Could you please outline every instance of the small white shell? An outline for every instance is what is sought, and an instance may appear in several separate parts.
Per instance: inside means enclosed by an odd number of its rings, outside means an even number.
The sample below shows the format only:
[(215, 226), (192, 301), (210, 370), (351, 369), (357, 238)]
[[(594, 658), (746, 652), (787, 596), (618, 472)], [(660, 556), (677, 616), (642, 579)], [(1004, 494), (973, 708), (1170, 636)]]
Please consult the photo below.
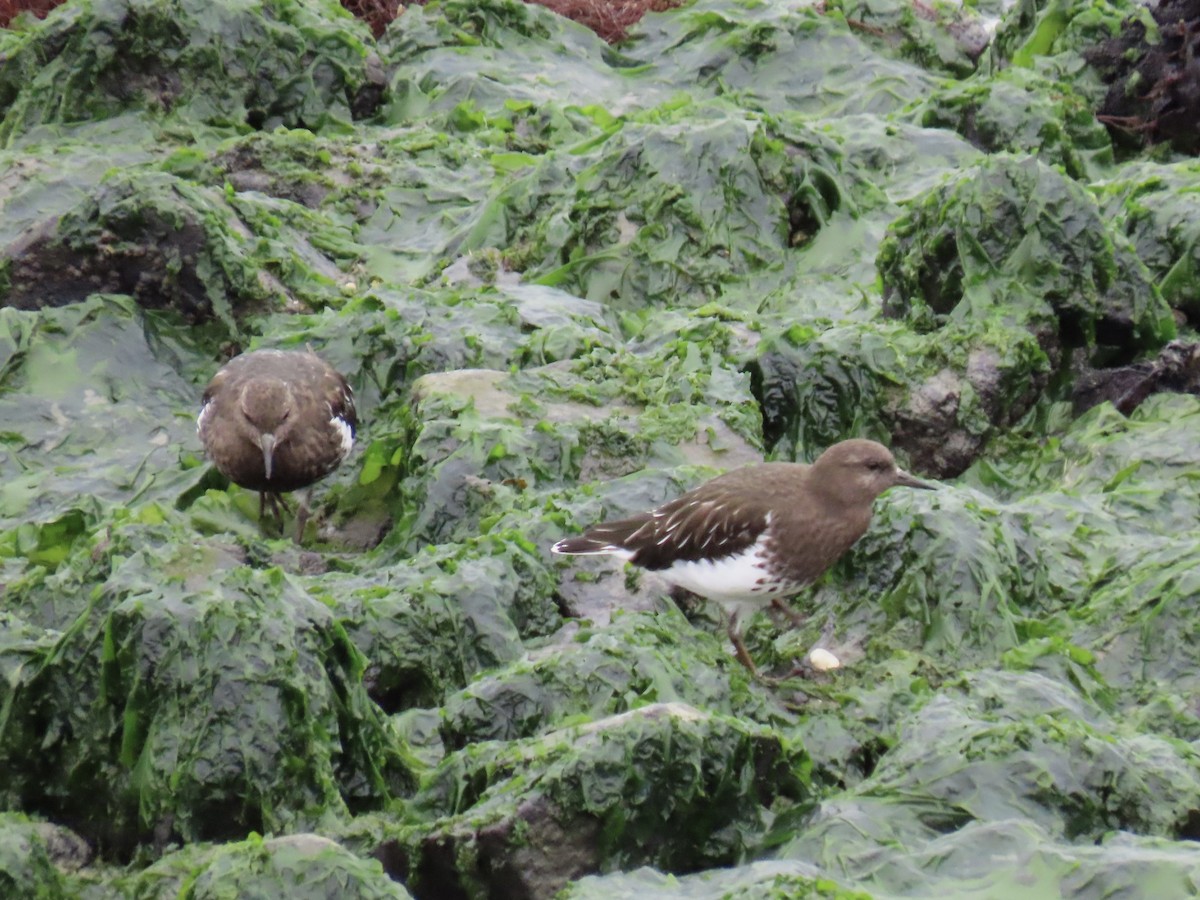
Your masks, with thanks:
[(819, 647), (813, 649), (808, 655), (808, 661), (814, 670), (821, 672), (829, 671), (841, 667), (841, 661), (831, 651)]

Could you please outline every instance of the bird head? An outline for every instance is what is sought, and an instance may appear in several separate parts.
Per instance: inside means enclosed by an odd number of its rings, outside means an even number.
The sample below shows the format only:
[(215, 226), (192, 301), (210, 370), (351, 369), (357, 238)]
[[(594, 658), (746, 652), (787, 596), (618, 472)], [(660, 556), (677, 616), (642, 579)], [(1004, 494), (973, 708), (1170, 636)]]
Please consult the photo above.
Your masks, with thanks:
[(831, 446), (813, 464), (812, 475), (815, 484), (842, 503), (849, 505), (868, 504), (892, 486), (904, 486), (921, 489), (934, 489), (934, 485), (921, 481), (899, 467), (890, 451), (882, 445), (871, 440), (851, 439)]
[(281, 379), (273, 378), (252, 379), (244, 385), (239, 398), (239, 405), (248, 439), (260, 448), (263, 455), (265, 477), (269, 480), (272, 474), (275, 449), (285, 440), (293, 424), (294, 400), (290, 385)]

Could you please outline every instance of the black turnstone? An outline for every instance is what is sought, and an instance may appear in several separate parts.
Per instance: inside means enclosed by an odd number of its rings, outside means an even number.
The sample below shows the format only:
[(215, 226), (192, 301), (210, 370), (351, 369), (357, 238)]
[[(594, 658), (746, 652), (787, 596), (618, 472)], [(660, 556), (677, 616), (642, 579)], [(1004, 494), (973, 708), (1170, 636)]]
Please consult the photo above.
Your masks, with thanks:
[(776, 462), (753, 465), (724, 474), (648, 512), (629, 518), (595, 525), (580, 536), (563, 539), (551, 548), (556, 554), (613, 555), (661, 575), (667, 582), (719, 603), (728, 616), (728, 632), (739, 659), (752, 673), (757, 673), (740, 635), (737, 620), (815, 581), (868, 530), (875, 498), (893, 485), (933, 489), (899, 468), (887, 447), (873, 441), (856, 439), (833, 444), (812, 465)]
[[(205, 390), (196, 430), (209, 458), (221, 473), (239, 486), (260, 492), (260, 520), (269, 506), (278, 523), (282, 522), (283, 493), (307, 487), (330, 473), (346, 459), (353, 445), (356, 423), (356, 413), (352, 389), (342, 375), (311, 351), (258, 350), (237, 356), (216, 373)], [(297, 542), (302, 535), (308, 506), (302, 501), (297, 518)]]

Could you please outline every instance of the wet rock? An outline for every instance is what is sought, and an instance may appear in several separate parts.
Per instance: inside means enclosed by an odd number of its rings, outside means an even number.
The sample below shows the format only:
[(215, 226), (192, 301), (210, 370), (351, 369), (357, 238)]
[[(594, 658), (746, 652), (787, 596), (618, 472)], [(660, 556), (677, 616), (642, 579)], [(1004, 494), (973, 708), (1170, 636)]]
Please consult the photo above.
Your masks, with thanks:
[(1073, 410), (1078, 415), (1102, 402), (1110, 402), (1121, 412), (1128, 415), (1153, 393), (1172, 392), (1200, 394), (1200, 344), (1177, 340), (1171, 342), (1153, 359), (1125, 366), (1103, 369), (1093, 369), (1080, 360), (1071, 395)]
[(1168, 143), (1179, 153), (1200, 154), (1200, 3), (1195, 0), (1164, 0), (1149, 10), (1156, 24), (1152, 40), (1142, 16), (1133, 16), (1123, 22), (1120, 34), (1086, 52), (1084, 57), (1099, 71), (1110, 86), (1097, 112), (1097, 119), (1107, 125), (1124, 142), (1135, 146)]
[(88, 865), (93, 859), (93, 849), (83, 838), (66, 827), (47, 822), (34, 823), (34, 827), (38, 835), (45, 844), (46, 852), (53, 864), (62, 872), (75, 872)]
[(892, 443), (907, 453), (913, 468), (921, 473), (935, 473), (942, 477), (963, 471), (974, 461), (985, 442), (984, 434), (972, 434), (961, 428), (958, 422), (963, 386), (960, 375), (944, 369), (919, 385), (909, 395), (907, 401), (892, 417)]

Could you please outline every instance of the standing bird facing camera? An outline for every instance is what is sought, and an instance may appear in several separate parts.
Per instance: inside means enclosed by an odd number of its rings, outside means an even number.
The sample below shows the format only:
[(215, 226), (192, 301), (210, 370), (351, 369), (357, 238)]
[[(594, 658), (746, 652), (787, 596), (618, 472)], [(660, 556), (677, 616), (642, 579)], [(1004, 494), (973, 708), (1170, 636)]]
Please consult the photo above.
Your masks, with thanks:
[[(205, 390), (197, 424), (198, 435), (210, 460), (229, 481), (260, 493), (260, 521), (268, 508), (282, 529), (282, 511), (288, 507), (281, 494), (308, 487), (336, 469), (351, 453), (357, 421), (353, 393), (345, 378), (312, 351), (259, 350), (236, 356), (216, 373)], [(308, 515), (307, 502), (301, 501), (297, 519), (296, 542), (300, 542)]]
[(833, 444), (812, 465), (776, 462), (753, 465), (726, 473), (650, 511), (632, 517), (594, 525), (581, 536), (562, 539), (551, 548), (557, 554), (612, 555), (657, 573), (668, 582), (718, 603), (728, 616), (728, 633), (739, 659), (754, 675), (758, 674), (741, 637), (738, 620), (815, 581), (868, 530), (875, 498), (892, 486), (933, 489), (898, 467), (889, 449), (874, 441), (855, 439)]

